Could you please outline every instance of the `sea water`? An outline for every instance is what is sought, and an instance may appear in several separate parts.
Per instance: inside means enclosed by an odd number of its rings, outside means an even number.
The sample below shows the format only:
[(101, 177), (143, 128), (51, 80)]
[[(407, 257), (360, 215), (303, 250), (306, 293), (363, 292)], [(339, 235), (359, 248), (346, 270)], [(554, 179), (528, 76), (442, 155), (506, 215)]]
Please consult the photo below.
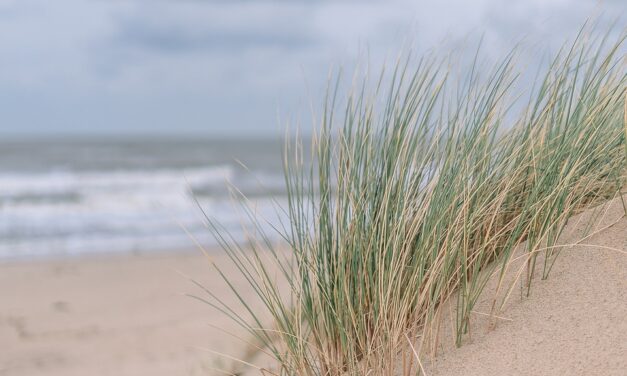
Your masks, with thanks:
[(231, 193), (234, 186), (250, 199), (248, 203), (267, 232), (272, 236), (272, 227), (280, 225), (281, 219), (276, 210), (285, 199), (284, 179), (282, 169), (282, 141), (276, 140), (228, 139), (188, 140), (106, 140), (89, 139), (79, 140), (0, 141), (0, 260), (45, 257), (62, 257), (90, 254), (189, 250), (201, 245), (210, 249), (216, 248), (216, 241), (208, 227), (208, 218), (224, 227), (238, 242), (245, 239), (250, 223), (241, 207), (243, 200), (234, 197)]

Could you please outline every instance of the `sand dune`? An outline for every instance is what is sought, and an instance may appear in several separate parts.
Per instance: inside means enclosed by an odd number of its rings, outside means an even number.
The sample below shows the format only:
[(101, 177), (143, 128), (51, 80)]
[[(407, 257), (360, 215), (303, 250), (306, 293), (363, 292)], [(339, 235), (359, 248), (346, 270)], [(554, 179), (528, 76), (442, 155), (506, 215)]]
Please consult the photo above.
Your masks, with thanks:
[[(454, 336), (444, 329), (444, 341), (434, 362), (428, 365), (427, 374), (435, 375), (625, 375), (627, 364), (627, 220), (623, 215), (623, 207), (618, 199), (609, 204), (570, 219), (561, 240), (561, 244), (573, 244), (590, 234), (579, 246), (564, 248), (547, 280), (541, 280), (538, 272), (533, 283), (530, 297), (523, 297), (520, 287), (515, 289), (503, 311), (498, 314), (503, 319), (492, 319), (482, 314), (489, 312), (494, 294), (495, 282), (488, 286), (475, 309), (471, 334), (460, 348), (453, 347)], [(593, 223), (593, 228), (586, 229), (588, 223)], [(593, 214), (600, 216), (593, 222)], [(517, 267), (512, 267), (512, 277)]]
[[(237, 356), (242, 354), (243, 344), (208, 325), (213, 324), (227, 331), (238, 332), (234, 324), (207, 306), (181, 294), (199, 291), (179, 271), (195, 278), (207, 286), (218, 286), (219, 279), (205, 258), (196, 252), (154, 256), (124, 256), (75, 260), (8, 263), (0, 266), (0, 375), (117, 375), (212, 375), (212, 367), (228, 367), (228, 361), (219, 361), (217, 356), (199, 349), (203, 346)], [(548, 281), (535, 280), (531, 297), (521, 299), (518, 289), (511, 297), (494, 329), (490, 329), (490, 319), (480, 313), (489, 312), (490, 287), (478, 306), (470, 337), (459, 350), (454, 347), (445, 325), (442, 344), (437, 359), (426, 364), (428, 374), (433, 375), (587, 375), (591, 374), (622, 375), (627, 366), (627, 255), (618, 251), (627, 251), (627, 219), (622, 218), (622, 207), (615, 200), (596, 229), (612, 225), (585, 240), (591, 246), (568, 249), (563, 251)], [(589, 213), (573, 220), (563, 240), (567, 244), (581, 239)]]

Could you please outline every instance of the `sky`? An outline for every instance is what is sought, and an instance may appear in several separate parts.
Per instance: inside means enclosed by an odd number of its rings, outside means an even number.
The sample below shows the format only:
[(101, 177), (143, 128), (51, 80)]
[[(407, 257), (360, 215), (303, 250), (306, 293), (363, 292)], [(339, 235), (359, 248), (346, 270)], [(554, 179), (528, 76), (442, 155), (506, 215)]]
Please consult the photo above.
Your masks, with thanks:
[(466, 40), (483, 37), (486, 53), (497, 58), (523, 38), (531, 54), (537, 49), (555, 50), (568, 38), (572, 38), (587, 18), (601, 12), (606, 19), (620, 17), (627, 8), (621, 0), (596, 1), (592, 0), (443, 0), (437, 1), (377, 0), (285, 0), (281, 1), (247, 0), (0, 0), (0, 137), (42, 137), (54, 135), (217, 135), (256, 136), (282, 133), (288, 122), (307, 122), (311, 108), (319, 104), (330, 72), (338, 67), (349, 68), (366, 60), (375, 67), (394, 59), (401, 50), (409, 48), (419, 53), (433, 49), (454, 49)]

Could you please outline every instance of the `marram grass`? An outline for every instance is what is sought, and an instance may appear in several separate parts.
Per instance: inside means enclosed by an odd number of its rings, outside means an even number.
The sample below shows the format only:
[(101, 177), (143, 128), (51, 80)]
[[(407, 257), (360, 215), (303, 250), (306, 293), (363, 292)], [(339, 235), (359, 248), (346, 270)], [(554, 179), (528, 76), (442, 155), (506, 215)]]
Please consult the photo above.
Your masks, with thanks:
[[(436, 344), (444, 303), (453, 302), (457, 345), (469, 330), (470, 315), (491, 274), (502, 277), (515, 249), (524, 246), (529, 255), (524, 290), (530, 292), (534, 275), (546, 279), (560, 251), (556, 243), (569, 217), (589, 206), (615, 196), (623, 184), (626, 158), (625, 85), (624, 32), (617, 41), (578, 37), (574, 43), (562, 49), (545, 70), (525, 110), (517, 117), (507, 115), (508, 101), (516, 96), (513, 54), (490, 70), (481, 69), (477, 58), (464, 79), (454, 79), (447, 61), (426, 57), (416, 63), (409, 57), (371, 83), (367, 78), (341, 100), (337, 85), (330, 89), (307, 159), (299, 140), (286, 143), (285, 176), (288, 194), (285, 210), (290, 221), (278, 231), (287, 244), (288, 251), (270, 241), (253, 209), (245, 208), (255, 224), (254, 235), (245, 243), (233, 241), (218, 223), (210, 221), (211, 228), (242, 276), (261, 301), (264, 313), (245, 300), (228, 275), (220, 272), (241, 305), (230, 307), (208, 290), (205, 300), (248, 330), (260, 347), (275, 359), (276, 369), (259, 370), (264, 374), (321, 376), (348, 375), (408, 375), (421, 373), (419, 342)], [(502, 303), (494, 299), (494, 310)]]

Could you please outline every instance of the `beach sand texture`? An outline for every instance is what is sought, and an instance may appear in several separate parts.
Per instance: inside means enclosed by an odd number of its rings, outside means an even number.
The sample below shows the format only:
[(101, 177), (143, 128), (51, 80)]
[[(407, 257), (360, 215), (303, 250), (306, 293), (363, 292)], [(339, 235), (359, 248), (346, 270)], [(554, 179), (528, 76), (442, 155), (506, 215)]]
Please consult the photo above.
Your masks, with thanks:
[[(543, 266), (539, 259), (529, 298), (522, 297), (526, 292), (521, 289), (521, 283), (517, 283), (503, 311), (498, 314), (503, 319), (491, 319), (483, 314), (489, 312), (494, 295), (495, 279), (491, 280), (475, 308), (470, 335), (459, 349), (454, 347), (454, 335), (443, 326), (443, 340), (436, 360), (427, 367), (428, 375), (625, 375), (627, 364), (627, 222), (620, 200), (616, 199), (605, 205), (571, 218), (561, 239), (561, 244), (573, 244), (584, 238), (579, 246), (564, 249), (558, 258), (547, 280), (541, 280), (539, 270)], [(508, 274), (511, 279), (520, 263), (514, 263)], [(590, 229), (585, 228), (590, 222), (595, 226)], [(593, 220), (593, 214), (598, 214), (597, 220)], [(519, 282), (524, 282), (524, 274)]]
[[(65, 375), (117, 375), (219, 375), (210, 367), (229, 368), (230, 361), (216, 361), (218, 357), (199, 348), (208, 348), (240, 357), (246, 345), (207, 324), (213, 324), (227, 331), (238, 333), (236, 325), (209, 307), (181, 294), (200, 292), (182, 273), (191, 276), (207, 286), (220, 290), (220, 280), (200, 251), (152, 256), (116, 256), (83, 259), (5, 263), (0, 265), (0, 375)], [(612, 248), (578, 247), (562, 252), (548, 280), (535, 279), (530, 298), (520, 299), (520, 290), (515, 290), (507, 305), (494, 329), (490, 329), (490, 319), (480, 314), (489, 311), (490, 286), (484, 299), (477, 305), (471, 335), (460, 349), (455, 348), (444, 323), (441, 345), (436, 360), (425, 364), (428, 375), (590, 375), (623, 375), (627, 364), (627, 255), (618, 251), (627, 252), (627, 219), (623, 218), (619, 200), (614, 200), (598, 228), (613, 225), (586, 239), (583, 243)], [(574, 242), (583, 236), (585, 222), (572, 220), (567, 229), (564, 243)], [(227, 265), (223, 256), (216, 256), (217, 263)]]
[(192, 276), (206, 285), (214, 287), (221, 282), (206, 259), (198, 252), (173, 255), (94, 258), (81, 260), (17, 263), (0, 266), (0, 375), (120, 375), (212, 375), (206, 366), (215, 366), (215, 356), (197, 348), (204, 347), (235, 354), (241, 346), (238, 341), (210, 327), (209, 323), (235, 333), (238, 327), (208, 306), (182, 294), (200, 291), (179, 272)]

